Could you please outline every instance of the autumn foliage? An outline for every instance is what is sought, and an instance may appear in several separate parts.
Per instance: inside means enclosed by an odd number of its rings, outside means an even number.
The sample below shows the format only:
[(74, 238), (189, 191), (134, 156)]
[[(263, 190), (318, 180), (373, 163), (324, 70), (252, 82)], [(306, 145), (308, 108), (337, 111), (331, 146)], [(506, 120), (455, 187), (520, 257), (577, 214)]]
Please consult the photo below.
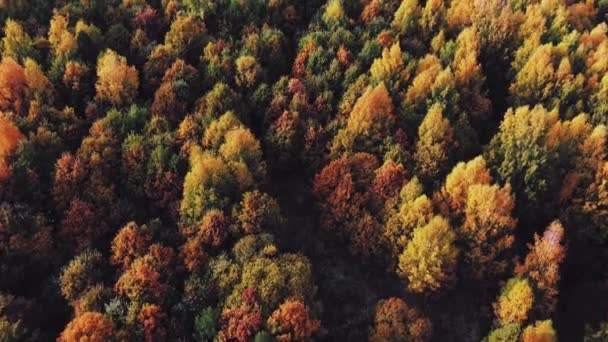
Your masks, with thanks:
[(0, 62), (0, 110), (5, 111), (11, 111), (17, 114), (22, 114), (25, 109), (25, 103), (26, 75), (23, 67), (10, 57), (5, 57)]
[(414, 230), (412, 239), (407, 245), (404, 251), (399, 257), (398, 273), (408, 280), (408, 288), (414, 292), (423, 293), (433, 293), (439, 291), (443, 288), (448, 287), (455, 281), (455, 270), (458, 254), (458, 250), (454, 244), (455, 234), (446, 219), (439, 216), (434, 216), (426, 225), (419, 227)]
[(96, 98), (100, 100), (105, 100), (116, 106), (119, 106), (128, 101), (134, 98), (139, 86), (138, 71), (133, 67), (127, 65), (126, 59), (115, 52), (111, 50), (107, 50), (100, 58), (97, 67), (97, 74), (98, 80), (96, 84)]
[(374, 325), (371, 333), (369, 337), (370, 341), (413, 341), (420, 342), (430, 340), (432, 331), (432, 325), (429, 319), (423, 316), (413, 308), (409, 306), (401, 299), (392, 297), (381, 301), (377, 304), (375, 312)]
[(267, 324), (271, 333), (276, 336), (278, 341), (310, 341), (313, 335), (320, 327), (320, 321), (312, 319), (310, 316), (309, 308), (301, 302), (297, 301), (288, 301), (280, 305), (278, 309), (274, 311), (268, 320)]
[(58, 341), (64, 342), (89, 341), (93, 341), (97, 342), (106, 341), (114, 336), (114, 328), (112, 322), (102, 314), (97, 312), (87, 312), (75, 318), (75, 319), (68, 324), (58, 339)]
[(561, 341), (604, 341), (608, 333), (605, 310), (608, 294), (608, 0), (184, 0), (61, 0), (0, 1), (0, 251), (0, 341), (468, 341), (504, 342)]
[(259, 330), (263, 322), (262, 319), (259, 305), (256, 298), (257, 295), (255, 289), (251, 288), (243, 292), (241, 306), (233, 309), (227, 309), (222, 313), (221, 322), (222, 328), (219, 333), (219, 336), (228, 340), (232, 340), (240, 342), (246, 342)]
[(336, 151), (342, 149), (347, 151), (360, 152), (370, 152), (378, 150), (378, 146), (382, 141), (386, 135), (390, 134), (394, 123), (394, 107), (387, 89), (383, 82), (377, 86), (366, 90), (357, 101), (348, 119), (346, 127), (337, 133), (333, 147)]
[(4, 178), (8, 175), (10, 171), (10, 167), (6, 160), (15, 150), (24, 137), (18, 128), (14, 124), (9, 117), (5, 116), (0, 116), (0, 179)]
[(495, 308), (496, 313), (501, 325), (505, 325), (513, 323), (521, 323), (527, 320), (529, 312), (533, 305), (534, 295), (532, 289), (529, 284), (528, 280), (515, 278), (512, 279), (505, 285), (499, 298), (498, 304)]
[(542, 300), (537, 307), (539, 311), (545, 314), (549, 314), (555, 310), (556, 300), (558, 293), (558, 285), (560, 278), (560, 267), (566, 255), (566, 250), (563, 244), (564, 229), (560, 222), (554, 221), (547, 227), (542, 236), (535, 235), (534, 240), (534, 244), (529, 246), (530, 250), (525, 259), (523, 264), (517, 265), (516, 270), (517, 274), (528, 276), (535, 284), (538, 289), (539, 295)]

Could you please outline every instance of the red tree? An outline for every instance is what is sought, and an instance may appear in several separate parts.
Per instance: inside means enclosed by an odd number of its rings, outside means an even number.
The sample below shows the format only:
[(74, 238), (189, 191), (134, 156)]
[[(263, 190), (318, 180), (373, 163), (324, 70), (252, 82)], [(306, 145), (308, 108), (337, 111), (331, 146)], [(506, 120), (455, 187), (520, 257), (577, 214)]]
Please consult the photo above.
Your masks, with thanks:
[(284, 303), (276, 310), (272, 314), (267, 323), (270, 331), (280, 342), (305, 341), (310, 341), (312, 336), (320, 327), (320, 320), (311, 319), (309, 309), (303, 302), (295, 300), (289, 300)]
[(93, 245), (95, 241), (107, 232), (107, 226), (104, 220), (104, 214), (92, 204), (75, 197), (70, 203), (70, 207), (65, 212), (63, 221), (61, 222), (60, 235), (64, 241), (68, 242), (77, 252)]
[(535, 235), (533, 245), (529, 245), (530, 250), (526, 257), (524, 264), (521, 264), (516, 267), (516, 273), (523, 275), (535, 282), (536, 287), (540, 293), (540, 300), (537, 300), (537, 311), (546, 316), (549, 316), (554, 311), (557, 299), (558, 291), (558, 283), (560, 279), (559, 269), (561, 264), (565, 257), (565, 246), (561, 243), (564, 236), (564, 229), (559, 221), (553, 221), (547, 228), (542, 236)]
[(120, 265), (125, 269), (129, 267), (133, 260), (145, 254), (151, 244), (152, 237), (150, 233), (144, 230), (135, 223), (134, 222), (130, 222), (121, 229), (112, 241), (111, 248), (112, 252), (111, 259), (112, 264), (116, 265)]
[(164, 326), (166, 323), (166, 315), (162, 311), (161, 307), (157, 305), (149, 304), (145, 304), (142, 308), (138, 316), (138, 318), (143, 327), (144, 340), (145, 342), (166, 341), (167, 332)]
[(248, 342), (256, 332), (260, 330), (262, 323), (261, 309), (256, 297), (257, 295), (255, 289), (249, 288), (243, 292), (242, 299), (242, 304), (240, 307), (233, 309), (227, 309), (222, 313), (221, 322), (221, 330), (219, 333), (220, 338), (230, 341), (244, 342)]

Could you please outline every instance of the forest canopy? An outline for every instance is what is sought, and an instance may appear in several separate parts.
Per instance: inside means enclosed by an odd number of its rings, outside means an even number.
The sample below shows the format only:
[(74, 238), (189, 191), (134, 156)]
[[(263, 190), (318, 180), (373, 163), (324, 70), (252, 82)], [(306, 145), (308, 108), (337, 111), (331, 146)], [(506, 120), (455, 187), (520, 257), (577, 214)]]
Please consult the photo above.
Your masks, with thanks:
[(321, 341), (440, 341), (505, 342), (608, 341), (608, 0), (0, 0), (0, 341), (135, 341), (298, 342)]

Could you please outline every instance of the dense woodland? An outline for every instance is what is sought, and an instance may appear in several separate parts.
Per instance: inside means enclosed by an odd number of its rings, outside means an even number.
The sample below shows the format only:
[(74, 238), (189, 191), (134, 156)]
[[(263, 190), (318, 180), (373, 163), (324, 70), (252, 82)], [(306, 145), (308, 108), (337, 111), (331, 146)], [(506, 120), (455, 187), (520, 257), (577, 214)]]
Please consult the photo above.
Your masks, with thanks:
[(4, 0), (0, 2), (1, 49), (0, 72), (0, 341), (215, 341), (219, 342), (272, 341), (472, 341), (499, 342), (608, 341), (608, 45), (608, 0)]

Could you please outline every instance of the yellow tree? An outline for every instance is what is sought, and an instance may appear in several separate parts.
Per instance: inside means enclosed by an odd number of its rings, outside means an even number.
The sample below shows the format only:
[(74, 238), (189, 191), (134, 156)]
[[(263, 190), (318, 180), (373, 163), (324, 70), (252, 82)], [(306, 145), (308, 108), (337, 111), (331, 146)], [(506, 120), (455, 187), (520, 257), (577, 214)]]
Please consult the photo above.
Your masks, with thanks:
[(510, 89), (511, 93), (515, 98), (518, 104), (525, 104), (542, 103), (553, 96), (555, 91), (556, 82), (555, 75), (555, 70), (553, 64), (553, 46), (549, 44), (538, 46), (517, 74), (515, 81), (511, 84)]
[(534, 299), (534, 293), (527, 279), (515, 277), (509, 280), (502, 290), (497, 302), (494, 307), (497, 318), (502, 326), (513, 323), (521, 324), (528, 319), (528, 314), (532, 307)]
[(557, 341), (557, 335), (555, 331), (551, 320), (546, 320), (542, 321), (537, 321), (534, 325), (530, 325), (524, 329), (522, 336), (522, 342), (553, 342)]
[(329, 25), (342, 22), (346, 16), (343, 5), (343, 0), (330, 0), (327, 4), (323, 16), (323, 21)]
[(395, 28), (402, 34), (407, 34), (417, 26), (418, 20), (420, 15), (421, 9), (419, 5), (418, 0), (403, 0), (395, 13), (392, 25)]
[(432, 94), (434, 90), (438, 88), (435, 84), (436, 84), (440, 74), (442, 74), (442, 67), (441, 60), (433, 54), (428, 54), (418, 62), (418, 64), (414, 78), (405, 95), (404, 104), (408, 107), (417, 107), (417, 104), (421, 102), (425, 102)]
[(260, 143), (256, 138), (251, 131), (243, 127), (238, 127), (230, 130), (224, 135), (224, 142), (219, 148), (219, 153), (232, 169), (241, 188), (246, 189), (260, 181), (265, 177), (265, 164), (262, 159), (262, 152)]
[(387, 221), (383, 232), (389, 243), (395, 257), (398, 257), (403, 251), (412, 236), (414, 229), (425, 225), (430, 221), (433, 216), (433, 203), (423, 192), (422, 186), (416, 177), (402, 187), (400, 195), (401, 203), (395, 212), (391, 213)]
[(447, 165), (449, 157), (449, 151), (453, 143), (453, 130), (448, 120), (443, 117), (443, 107), (439, 104), (434, 104), (429, 110), (418, 130), (419, 138), (417, 142), (414, 157), (416, 164), (416, 175), (426, 181), (433, 180), (444, 171)]
[(103, 53), (98, 62), (97, 68), (96, 99), (103, 101), (107, 101), (117, 107), (129, 103), (137, 94), (139, 84), (138, 73), (135, 67), (128, 65), (125, 57), (119, 55), (112, 50), (108, 49)]
[(466, 246), (464, 250), (464, 256), (473, 277), (477, 279), (503, 273), (507, 268), (510, 257), (508, 253), (514, 242), (513, 232), (517, 221), (512, 216), (515, 202), (508, 185), (502, 188), (497, 185), (476, 184), (471, 186), (468, 191), (464, 223), (458, 230), (458, 234)]
[(453, 32), (457, 32), (462, 30), (464, 28), (471, 25), (472, 21), (472, 16), (475, 10), (475, 4), (471, 1), (466, 1), (458, 0), (456, 1), (451, 1), (448, 9), (446, 15), (446, 21), (448, 29)]
[(465, 28), (458, 36), (456, 41), (457, 47), (455, 52), (453, 64), (455, 77), (456, 81), (459, 86), (468, 86), (470, 81), (475, 77), (480, 77), (481, 67), (477, 61), (477, 56), (479, 53), (479, 46), (477, 34), (475, 30), (470, 28)]
[(332, 151), (337, 152), (344, 150), (350, 152), (375, 152), (380, 150), (380, 146), (385, 137), (389, 136), (395, 122), (394, 111), (392, 100), (384, 83), (380, 83), (375, 88), (368, 88), (362, 96), (357, 101), (347, 121), (347, 126), (338, 132), (333, 142)]
[(169, 31), (165, 36), (165, 45), (170, 48), (175, 55), (182, 56), (189, 52), (189, 51), (197, 41), (200, 41), (205, 31), (205, 26), (196, 17), (188, 15), (180, 15), (172, 21)]
[(447, 6), (444, 4), (444, 0), (430, 0), (425, 2), (425, 6), (421, 9), (420, 25), (422, 29), (423, 35), (426, 37), (433, 37), (440, 27), (444, 26), (445, 14)]
[(102, 256), (97, 250), (85, 250), (66, 265), (62, 271), (60, 277), (60, 289), (63, 296), (70, 304), (74, 304), (85, 292), (95, 285), (102, 282), (104, 261)]
[(2, 38), (2, 56), (7, 57), (11, 57), (21, 62), (27, 57), (32, 57), (35, 53), (32, 39), (18, 22), (9, 18), (6, 20), (4, 28), (4, 38)]
[(484, 96), (484, 85), (485, 79), (478, 58), (480, 51), (479, 40), (477, 32), (471, 28), (465, 28), (458, 36), (456, 42), (457, 46), (452, 64), (454, 72), (455, 80), (461, 99), (461, 106), (474, 115), (483, 117), (490, 109), (491, 101)]
[[(403, 67), (404, 65), (402, 51), (398, 42), (396, 42), (389, 48), (384, 49), (381, 57), (374, 60), (370, 70), (371, 75), (373, 80), (381, 82), (391, 82), (393, 77), (397, 76)], [(401, 77), (397, 78), (401, 80)]]
[(24, 71), (27, 85), (26, 94), (28, 100), (37, 102), (38, 103), (52, 104), (54, 95), (53, 85), (52, 84), (41, 69), (39, 64), (29, 57), (25, 61), (25, 67)]
[[(465, 15), (470, 15), (480, 40), (480, 47), (484, 55), (489, 57), (500, 56), (504, 64), (509, 58), (515, 48), (515, 39), (518, 34), (517, 26), (521, 20), (521, 16), (515, 14), (510, 3), (500, 0), (483, 1), (473, 2), (473, 10)], [(457, 1), (461, 3), (471, 3), (468, 1)]]
[(434, 216), (427, 225), (414, 229), (413, 238), (399, 258), (398, 269), (398, 274), (402, 277), (408, 280), (408, 288), (412, 291), (418, 293), (432, 294), (438, 292), (442, 289), (449, 286), (455, 282), (455, 268), (457, 263), (458, 251), (454, 244), (456, 237), (447, 220), (440, 216)]
[(67, 57), (77, 49), (77, 43), (75, 35), (68, 30), (69, 21), (69, 17), (57, 13), (56, 12), (51, 20), (48, 32), (49, 37), (48, 39), (54, 54), (57, 57)]
[(489, 184), (493, 181), (483, 156), (479, 156), (467, 162), (459, 162), (448, 175), (445, 182), (438, 196), (440, 204), (447, 206), (442, 211), (446, 213), (451, 212), (459, 216), (464, 215), (465, 208), (467, 203), (468, 192), (471, 185), (478, 184)]
[(262, 69), (255, 57), (251, 56), (241, 56), (235, 60), (237, 75), (236, 73), (235, 80), (238, 85), (246, 88), (250, 88), (254, 86), (260, 77), (262, 72)]
[(181, 215), (184, 223), (193, 224), (203, 217), (206, 210), (214, 208), (223, 209), (228, 203), (227, 195), (233, 191), (236, 185), (236, 182), (228, 165), (220, 158), (207, 151), (203, 152), (200, 148), (196, 147), (192, 149), (190, 156), (190, 171), (185, 175), (184, 183), (183, 198), (181, 204)]
[(202, 141), (203, 147), (212, 149), (217, 150), (223, 142), (224, 136), (228, 131), (242, 126), (242, 124), (233, 112), (230, 111), (225, 113), (220, 117), (209, 124), (204, 133)]

